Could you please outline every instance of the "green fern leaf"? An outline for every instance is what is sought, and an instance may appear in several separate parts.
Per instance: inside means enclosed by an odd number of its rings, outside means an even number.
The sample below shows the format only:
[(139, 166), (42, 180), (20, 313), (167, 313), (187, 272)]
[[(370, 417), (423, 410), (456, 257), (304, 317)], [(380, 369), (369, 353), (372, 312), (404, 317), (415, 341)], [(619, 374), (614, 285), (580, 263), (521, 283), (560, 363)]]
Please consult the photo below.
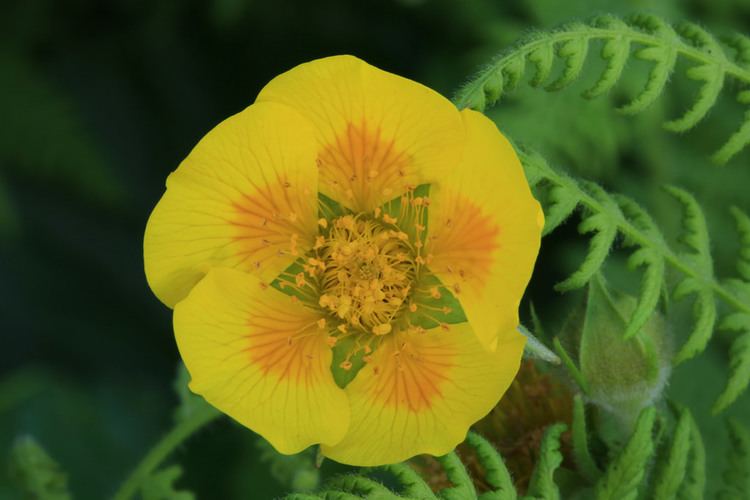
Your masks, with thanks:
[(717, 163), (722, 164), (726, 163), (749, 144), (750, 144), (750, 110), (745, 115), (744, 120), (740, 128), (730, 138), (711, 158)]
[[(525, 60), (537, 68), (529, 83), (535, 87), (541, 85), (549, 76), (556, 59), (562, 60), (563, 68), (559, 77), (545, 88), (550, 91), (558, 90), (578, 79), (589, 54), (588, 47), (592, 41), (600, 40), (604, 43), (599, 56), (606, 66), (592, 87), (582, 94), (587, 98), (596, 97), (609, 91), (619, 81), (629, 57), (652, 63), (646, 82), (641, 91), (619, 110), (626, 114), (636, 114), (648, 108), (664, 91), (679, 59), (689, 63), (684, 76), (699, 83), (700, 87), (694, 103), (681, 117), (664, 124), (667, 129), (677, 132), (686, 131), (700, 122), (715, 104), (726, 80), (731, 79), (746, 87), (750, 82), (750, 43), (746, 37), (737, 35), (727, 39), (727, 45), (737, 53), (732, 57), (708, 32), (693, 24), (684, 23), (676, 30), (655, 15), (637, 15), (623, 21), (612, 16), (600, 16), (587, 23), (573, 23), (550, 32), (535, 33), (499, 55), (464, 85), (456, 95), (455, 101), (459, 108), (469, 107), (481, 111), (501, 100), (502, 96), (521, 82)], [(750, 143), (750, 111), (748, 111), (741, 126), (713, 156), (716, 162), (725, 163)], [(737, 98), (742, 104), (750, 104), (750, 92), (743, 90)]]
[(528, 494), (523, 498), (531, 499), (556, 500), (560, 498), (560, 492), (554, 480), (554, 474), (557, 469), (562, 463), (562, 455), (560, 451), (560, 437), (566, 429), (565, 424), (555, 424), (546, 429), (541, 445), (540, 454), (532, 475), (528, 490)]
[(662, 93), (673, 71), (677, 58), (677, 52), (671, 46), (654, 46), (640, 49), (635, 52), (635, 57), (640, 60), (652, 62), (654, 63), (643, 90), (627, 104), (618, 108), (619, 111), (627, 115), (633, 115), (641, 112), (648, 108)]
[(711, 62), (701, 65), (692, 67), (687, 70), (686, 75), (689, 79), (703, 82), (696, 100), (692, 108), (687, 111), (681, 118), (665, 123), (665, 129), (676, 132), (683, 132), (693, 127), (705, 116), (715, 103), (723, 87), (725, 74), (722, 68), (727, 60), (718, 42), (709, 34), (697, 25), (690, 23), (685, 23), (678, 27), (678, 33), (684, 38), (703, 51), (711, 58)]
[(586, 189), (605, 209), (601, 212), (588, 212), (585, 216), (578, 229), (580, 234), (595, 233), (590, 242), (589, 250), (579, 269), (566, 279), (555, 286), (557, 291), (567, 291), (585, 286), (596, 272), (600, 269), (608, 255), (617, 234), (617, 226), (609, 223), (608, 218), (613, 214), (619, 214), (619, 208), (613, 199), (598, 185), (591, 183), (585, 183)]
[(352, 498), (372, 498), (374, 497), (386, 499), (394, 499), (399, 497), (382, 484), (365, 476), (349, 474), (335, 477), (328, 481), (327, 486), (331, 491), (341, 493), (347, 493), (355, 496)]
[(652, 406), (643, 410), (636, 423), (635, 429), (628, 442), (622, 451), (611, 464), (597, 484), (595, 490), (595, 496), (597, 500), (634, 500), (638, 494), (638, 487), (644, 479), (647, 463), (653, 452), (654, 446), (652, 434), (655, 417), (655, 411)]
[(68, 500), (72, 498), (68, 490), (67, 477), (57, 462), (51, 458), (45, 450), (31, 436), (25, 436), (16, 439), (10, 457), (10, 478), (16, 483), (23, 493), (25, 498), (51, 500)]
[(745, 280), (750, 282), (750, 217), (749, 217), (737, 207), (732, 207), (731, 211), (734, 217), (735, 217), (737, 229), (740, 236), (740, 243), (741, 245), (739, 258), (737, 264), (737, 270), (740, 276)]
[(403, 463), (399, 463), (385, 466), (384, 469), (392, 474), (403, 488), (403, 495), (408, 498), (433, 499), (437, 498), (423, 478), (411, 467)]
[(155, 472), (145, 479), (141, 486), (141, 495), (143, 500), (194, 500), (195, 496), (190, 492), (176, 489), (175, 483), (182, 474), (182, 467), (175, 465)]
[(452, 452), (444, 456), (437, 458), (445, 470), (448, 479), (454, 486), (444, 489), (439, 492), (440, 497), (449, 500), (458, 500), (476, 497), (476, 492), (472, 481), (465, 467), (455, 452)]
[(693, 310), (695, 325), (687, 340), (675, 356), (675, 362), (679, 364), (703, 351), (712, 335), (717, 316), (716, 305), (711, 284), (714, 280), (713, 269), (713, 263), (710, 251), (709, 237), (704, 216), (696, 200), (687, 192), (675, 187), (667, 187), (666, 191), (682, 204), (684, 209), (682, 242), (692, 251), (683, 255), (683, 259), (696, 271), (697, 276), (686, 277), (677, 285), (673, 293), (674, 298), (679, 300), (689, 295), (695, 295)]
[[(627, 322), (626, 336), (631, 337), (639, 332), (656, 309), (665, 284), (665, 267), (669, 264), (681, 277), (679, 283), (671, 292), (676, 298), (694, 295), (694, 325), (693, 330), (674, 361), (679, 362), (703, 351), (710, 338), (716, 322), (717, 299), (723, 302), (735, 313), (750, 314), (750, 291), (745, 291), (749, 286), (737, 280), (717, 281), (713, 273), (708, 233), (703, 215), (696, 201), (685, 191), (675, 188), (666, 188), (683, 205), (685, 230), (682, 239), (689, 251), (677, 253), (667, 244), (650, 216), (633, 201), (619, 195), (609, 195), (596, 185), (580, 182), (556, 171), (536, 152), (526, 149), (519, 149), (519, 156), (546, 213), (550, 213), (557, 223), (578, 207), (583, 209), (584, 221), (592, 217), (597, 217), (581, 228), (605, 231), (606, 237), (589, 245), (597, 252), (584, 258), (584, 263), (572, 277), (562, 283), (561, 289), (571, 289), (585, 282), (602, 264), (616, 235), (621, 234), (624, 246), (636, 248), (629, 261), (631, 266), (645, 268), (636, 307)], [(747, 271), (749, 230), (747, 218), (740, 216), (737, 221), (743, 243), (740, 262), (743, 272)], [(738, 384), (736, 378), (732, 387), (742, 388), (744, 384)], [(734, 209), (735, 217), (742, 213)]]
[[(618, 35), (606, 40), (605, 40), (600, 53), (600, 57), (604, 60), (606, 65), (604, 70), (593, 86), (582, 94), (585, 98), (590, 99), (600, 96), (610, 91), (619, 80), (629, 57), (631, 48), (630, 40), (625, 35)], [(608, 29), (621, 30), (623, 31), (627, 29), (627, 25), (619, 19), (613, 16), (602, 16), (595, 19), (592, 24), (597, 27)]]
[(687, 413), (687, 417), (690, 425), (690, 449), (688, 455), (688, 463), (685, 476), (676, 498), (682, 500), (693, 500), (703, 498), (706, 480), (705, 450), (700, 431), (691, 414)]
[[(643, 267), (644, 271), (636, 306), (627, 325), (624, 335), (626, 339), (632, 338), (643, 328), (656, 310), (664, 283), (665, 261), (662, 255), (652, 246), (641, 246), (628, 258), (628, 267), (632, 270)], [(655, 242), (659, 245), (665, 245), (660, 232), (650, 215), (631, 199), (621, 195), (613, 195), (624, 217), (640, 230), (651, 242)], [(639, 242), (625, 236), (624, 244), (629, 247), (638, 246)]]
[[(560, 75), (557, 80), (547, 85), (546, 89), (552, 91), (560, 90), (568, 85), (578, 78), (585, 62), (588, 50), (589, 40), (585, 37), (577, 37), (560, 44), (557, 51), (557, 55), (564, 60), (564, 66)], [(574, 25), (571, 29), (577, 29), (586, 28), (583, 25)]]
[(712, 407), (712, 412), (716, 414), (721, 412), (734, 402), (750, 383), (750, 315), (738, 313), (725, 317), (720, 326), (721, 329), (745, 332), (733, 340), (730, 349), (730, 375), (725, 388)]
[(535, 68), (535, 72), (529, 83), (531, 86), (536, 87), (544, 83), (549, 77), (553, 66), (555, 54), (555, 48), (553, 43), (543, 43), (529, 52), (528, 59)]
[(500, 455), (491, 444), (477, 433), (470, 431), (466, 441), (469, 445), (475, 449), (485, 472), (485, 480), (494, 490), (487, 496), (498, 500), (516, 500), (517, 494), (510, 475)]
[(750, 65), (750, 38), (741, 34), (733, 34), (728, 36), (723, 37), (722, 40), (727, 46), (735, 50), (733, 61), (741, 65), (746, 66)]
[(731, 452), (728, 461), (727, 467), (723, 474), (723, 486), (717, 497), (721, 500), (745, 500), (750, 497), (750, 463), (750, 433), (747, 428), (734, 419), (729, 419), (728, 423), (730, 438), (732, 445)]
[(590, 453), (588, 443), (585, 409), (582, 397), (579, 395), (575, 395), (574, 402), (572, 424), (573, 450), (573, 456), (579, 471), (584, 478), (593, 484), (602, 474)]
[(655, 480), (655, 487), (653, 495), (654, 500), (667, 500), (675, 498), (686, 474), (687, 465), (689, 453), (691, 446), (691, 418), (689, 412), (684, 409), (681, 412), (675, 428), (668, 454), (657, 469), (658, 473)]

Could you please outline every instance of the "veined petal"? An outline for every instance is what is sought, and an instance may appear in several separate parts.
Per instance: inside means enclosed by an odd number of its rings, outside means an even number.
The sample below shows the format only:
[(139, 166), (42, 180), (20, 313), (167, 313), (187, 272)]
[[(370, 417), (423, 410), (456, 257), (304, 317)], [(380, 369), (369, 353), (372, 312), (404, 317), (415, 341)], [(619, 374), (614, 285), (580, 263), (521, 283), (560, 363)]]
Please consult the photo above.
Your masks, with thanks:
[(403, 193), (407, 187), (433, 182), (443, 170), (454, 168), (459, 161), (463, 145), (463, 127), (459, 113), (453, 104), (432, 90), (415, 82), (378, 69), (352, 56), (335, 56), (302, 64), (273, 79), (259, 94), (257, 101), (284, 103), (299, 111), (314, 124), (319, 144), (320, 190), (326, 195), (356, 211), (369, 211)]
[(174, 306), (212, 266), (232, 267), (255, 273), (269, 281), (311, 246), (317, 231), (317, 169), (315, 165), (317, 146), (309, 122), (286, 106), (265, 103), (253, 105), (222, 122), (206, 135), (167, 180), (167, 190), (149, 218), (144, 240), (144, 257), (147, 279), (156, 296), (170, 307)]
[(492, 409), (509, 386), (519, 368), (525, 338), (516, 332), (509, 332), (495, 352), (488, 351), (480, 344), (467, 323), (452, 325), (449, 332), (439, 328), (422, 333), (397, 333), (385, 339), (372, 358), (345, 389), (351, 403), (351, 424), (349, 432), (338, 444), (322, 446), (322, 454), (339, 462), (359, 466), (367, 466), (399, 462), (421, 453), (442, 455), (450, 451), (465, 438), (468, 428)]
[(511, 145), (491, 121), (480, 113), (465, 109), (462, 114), (466, 128), (466, 145), (462, 162), (431, 187), (431, 202), (429, 213), (427, 254), (429, 268), (458, 299), (470, 324), (483, 344), (493, 350), (497, 344), (499, 334), (513, 331), (518, 324), (518, 306), (530, 278), (538, 252), (543, 224), (543, 212), (531, 193), (520, 163)]
[(349, 409), (346, 394), (335, 384), (330, 368), (333, 354), (325, 341), (327, 333), (315, 323), (322, 316), (262, 282), (256, 277), (233, 269), (213, 268), (192, 290), (187, 298), (177, 304), (174, 311), (174, 329), (179, 351), (192, 378), (190, 388), (220, 410), (264, 437), (281, 453), (289, 454), (296, 453), (315, 443), (335, 444), (343, 437), (349, 427)]

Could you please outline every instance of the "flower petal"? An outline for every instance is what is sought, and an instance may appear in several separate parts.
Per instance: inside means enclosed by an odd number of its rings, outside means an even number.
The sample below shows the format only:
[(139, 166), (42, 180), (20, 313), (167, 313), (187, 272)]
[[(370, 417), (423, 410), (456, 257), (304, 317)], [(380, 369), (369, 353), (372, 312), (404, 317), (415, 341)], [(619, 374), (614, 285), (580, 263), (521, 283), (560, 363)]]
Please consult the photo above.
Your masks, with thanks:
[(339, 462), (359, 466), (370, 466), (399, 462), (421, 453), (442, 455), (450, 451), (465, 438), (468, 428), (492, 409), (509, 386), (519, 367), (525, 338), (516, 332), (509, 334), (495, 352), (489, 352), (480, 344), (467, 323), (452, 325), (449, 332), (438, 327), (425, 333), (397, 333), (385, 339), (368, 363), (345, 389), (351, 402), (351, 425), (349, 431), (339, 444), (322, 446), (322, 454)]
[(316, 321), (321, 317), (320, 313), (307, 308), (273, 288), (265, 285), (256, 277), (233, 269), (214, 268), (193, 288), (187, 298), (177, 304), (174, 311), (174, 328), (179, 351), (192, 378), (190, 388), (226, 414), (263, 436), (281, 453), (290, 454), (298, 452), (315, 443), (335, 444), (344, 436), (349, 424), (349, 409), (346, 394), (335, 384), (330, 368), (333, 354), (325, 341), (326, 333), (318, 328)]
[(310, 248), (317, 231), (317, 169), (315, 165), (317, 146), (309, 123), (288, 107), (270, 103), (253, 105), (222, 122), (204, 137), (167, 181), (167, 190), (149, 218), (144, 240), (145, 269), (149, 284), (159, 299), (171, 307), (184, 297), (198, 280), (213, 266), (233, 267), (255, 273), (270, 281), (306, 250)]
[(500, 332), (513, 331), (518, 324), (518, 306), (530, 278), (539, 249), (543, 219), (541, 208), (531, 193), (520, 163), (511, 145), (488, 118), (473, 110), (463, 110), (462, 114), (466, 128), (466, 146), (462, 163), (431, 187), (430, 198), (427, 251), (429, 268), (457, 298), (481, 342), (493, 350)]
[(459, 162), (463, 144), (463, 127), (459, 113), (452, 103), (432, 90), (415, 82), (378, 69), (352, 56), (335, 56), (302, 64), (273, 79), (259, 94), (257, 102), (271, 101), (287, 104), (300, 112), (314, 124), (319, 142), (318, 163), (320, 170), (321, 192), (356, 211), (366, 212), (403, 193), (407, 187), (433, 182), (441, 171), (454, 167)]

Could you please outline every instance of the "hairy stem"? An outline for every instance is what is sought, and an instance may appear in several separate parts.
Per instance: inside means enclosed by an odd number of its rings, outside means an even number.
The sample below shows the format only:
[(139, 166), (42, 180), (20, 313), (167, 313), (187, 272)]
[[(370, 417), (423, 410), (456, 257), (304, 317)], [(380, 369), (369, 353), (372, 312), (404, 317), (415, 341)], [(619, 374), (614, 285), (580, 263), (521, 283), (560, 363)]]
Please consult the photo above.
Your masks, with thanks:
[(114, 495), (113, 500), (127, 500), (134, 496), (143, 482), (170, 454), (176, 448), (193, 434), (222, 414), (212, 407), (205, 405), (176, 424), (144, 457)]

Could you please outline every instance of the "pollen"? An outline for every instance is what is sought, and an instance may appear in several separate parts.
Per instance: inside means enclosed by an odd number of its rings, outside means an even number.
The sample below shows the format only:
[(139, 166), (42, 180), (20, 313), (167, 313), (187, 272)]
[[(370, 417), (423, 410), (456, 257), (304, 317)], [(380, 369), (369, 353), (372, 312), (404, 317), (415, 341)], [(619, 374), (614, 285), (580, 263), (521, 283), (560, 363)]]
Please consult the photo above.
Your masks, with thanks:
[[(407, 299), (413, 284), (417, 267), (405, 233), (387, 227), (380, 221), (364, 215), (345, 215), (329, 222), (330, 230), (316, 252), (314, 259), (307, 260), (318, 269), (316, 280), (321, 294), (317, 304), (342, 322), (338, 330), (345, 334), (347, 326), (357, 331), (378, 336), (386, 335), (392, 331), (394, 318), (398, 318), (401, 310), (406, 308)], [(383, 214), (384, 221), (389, 224), (396, 219)]]
[(373, 327), (372, 332), (376, 335), (384, 335), (391, 332), (393, 326), (389, 323), (383, 323), (385, 324), (380, 324)]

